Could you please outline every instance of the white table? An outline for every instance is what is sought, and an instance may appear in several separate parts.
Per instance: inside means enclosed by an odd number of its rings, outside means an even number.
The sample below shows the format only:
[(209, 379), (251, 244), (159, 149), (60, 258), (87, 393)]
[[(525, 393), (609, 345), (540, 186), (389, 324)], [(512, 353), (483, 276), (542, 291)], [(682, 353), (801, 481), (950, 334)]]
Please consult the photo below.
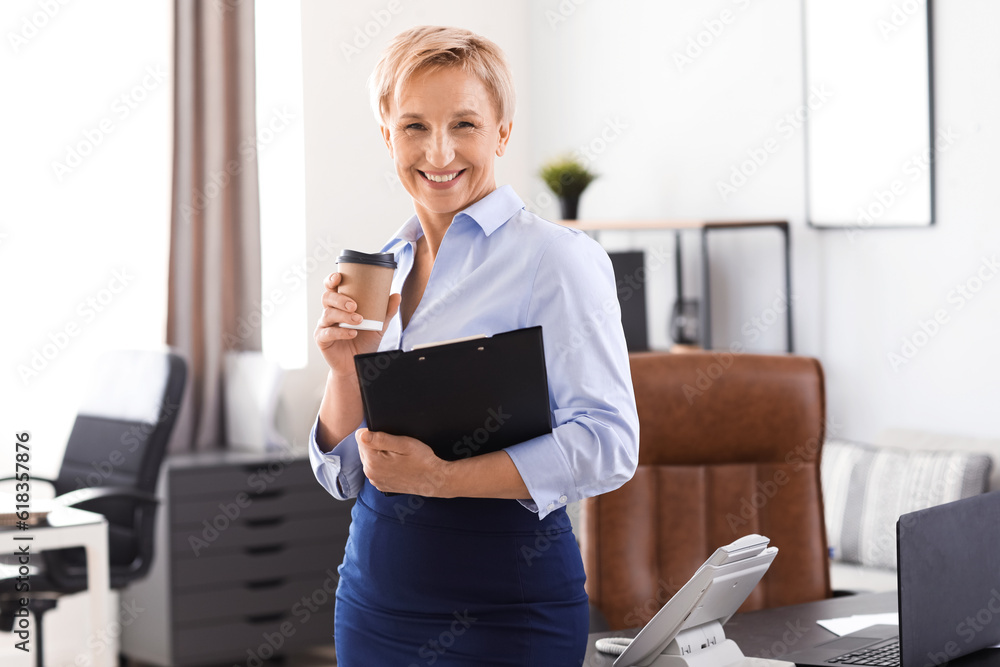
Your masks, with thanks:
[[(46, 520), (25, 530), (5, 526), (0, 529), (0, 554), (15, 554), (21, 545), (30, 544), (31, 564), (38, 564), (41, 551), (74, 547), (83, 547), (85, 551), (90, 601), (90, 633), (86, 645), (77, 648), (82, 651), (90, 647), (90, 665), (97, 667), (111, 667), (117, 663), (117, 656), (107, 645), (107, 626), (110, 586), (107, 519), (102, 515), (74, 508), (57, 508), (50, 512)], [(30, 644), (32, 651), (37, 650), (37, 631), (33, 629)], [(51, 632), (47, 635), (49, 644), (58, 638), (60, 634)], [(52, 655), (52, 645), (45, 647), (46, 654)]]

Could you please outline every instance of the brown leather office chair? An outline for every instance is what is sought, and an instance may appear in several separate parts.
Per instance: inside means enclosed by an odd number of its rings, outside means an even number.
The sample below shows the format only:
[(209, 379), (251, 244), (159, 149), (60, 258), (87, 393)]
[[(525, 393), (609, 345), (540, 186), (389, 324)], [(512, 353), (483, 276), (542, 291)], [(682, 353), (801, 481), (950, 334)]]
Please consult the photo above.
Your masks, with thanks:
[(696, 352), (687, 354), (633, 353), (630, 358), (640, 426), (639, 464), (635, 476), (618, 490), (583, 501), (581, 512), (581, 540), (589, 597), (614, 629), (643, 626), (717, 548), (751, 532), (766, 535), (780, 551), (765, 577), (742, 606), (741, 611), (800, 603), (830, 597), (828, 559), (820, 481), (820, 450), (824, 435), (825, 407), (823, 372), (818, 360), (804, 357)]

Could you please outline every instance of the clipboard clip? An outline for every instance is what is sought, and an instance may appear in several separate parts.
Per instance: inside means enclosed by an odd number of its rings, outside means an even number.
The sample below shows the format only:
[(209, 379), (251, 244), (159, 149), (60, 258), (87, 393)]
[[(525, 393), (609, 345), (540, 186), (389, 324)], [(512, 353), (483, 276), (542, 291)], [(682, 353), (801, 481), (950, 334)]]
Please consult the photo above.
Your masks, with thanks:
[(486, 334), (477, 334), (458, 338), (414, 345), (410, 350), (418, 350), (443, 345), (462, 342), (484, 338), (488, 338)]

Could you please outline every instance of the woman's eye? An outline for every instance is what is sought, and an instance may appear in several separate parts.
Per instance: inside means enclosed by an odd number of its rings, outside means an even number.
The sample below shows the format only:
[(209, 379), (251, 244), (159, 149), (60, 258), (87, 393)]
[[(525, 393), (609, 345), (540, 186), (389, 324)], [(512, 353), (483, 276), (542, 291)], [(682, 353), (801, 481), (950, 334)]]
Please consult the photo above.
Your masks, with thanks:
[(422, 130), (425, 129), (423, 125), (419, 123), (413, 123), (406, 126), (406, 129), (418, 130)]
[(458, 123), (456, 127), (463, 128), (471, 128), (475, 126), (471, 123), (467, 121), (463, 121)]

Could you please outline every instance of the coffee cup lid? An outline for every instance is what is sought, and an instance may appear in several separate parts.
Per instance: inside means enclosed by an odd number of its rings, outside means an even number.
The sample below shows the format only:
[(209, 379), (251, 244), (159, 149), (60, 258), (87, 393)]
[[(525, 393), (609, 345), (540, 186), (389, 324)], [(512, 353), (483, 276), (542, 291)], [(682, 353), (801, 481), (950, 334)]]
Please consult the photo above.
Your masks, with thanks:
[(336, 261), (339, 263), (355, 263), (385, 267), (395, 269), (397, 265), (393, 253), (365, 253), (352, 250), (344, 249)]

